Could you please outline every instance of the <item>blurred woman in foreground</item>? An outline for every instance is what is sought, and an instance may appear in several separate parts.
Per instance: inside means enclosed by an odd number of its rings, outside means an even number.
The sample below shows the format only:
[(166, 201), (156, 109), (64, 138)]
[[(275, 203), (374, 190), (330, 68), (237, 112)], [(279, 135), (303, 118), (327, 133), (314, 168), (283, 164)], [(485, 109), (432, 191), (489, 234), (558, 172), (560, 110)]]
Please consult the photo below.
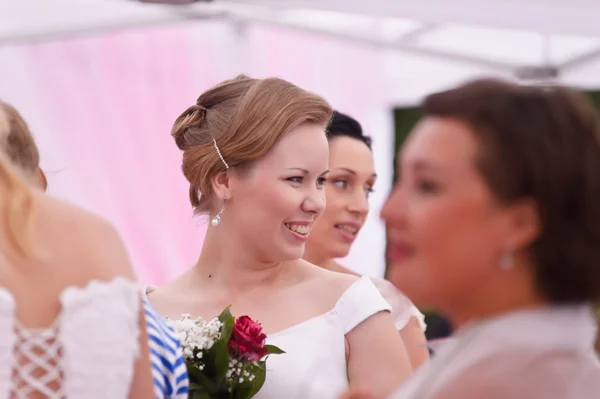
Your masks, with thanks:
[(413, 130), (399, 155), (398, 172), (400, 178), (381, 213), (389, 232), (388, 258), (392, 266), (390, 279), (417, 304), (438, 309), (451, 318), (458, 330), (454, 340), (440, 350), (427, 368), (418, 371), (392, 398), (496, 398), (527, 399), (597, 398), (600, 391), (600, 365), (593, 349), (597, 327), (590, 304), (600, 298), (600, 124), (597, 112), (588, 101), (570, 90), (559, 88), (526, 87), (494, 80), (481, 80), (427, 97), (422, 106), (423, 118)]

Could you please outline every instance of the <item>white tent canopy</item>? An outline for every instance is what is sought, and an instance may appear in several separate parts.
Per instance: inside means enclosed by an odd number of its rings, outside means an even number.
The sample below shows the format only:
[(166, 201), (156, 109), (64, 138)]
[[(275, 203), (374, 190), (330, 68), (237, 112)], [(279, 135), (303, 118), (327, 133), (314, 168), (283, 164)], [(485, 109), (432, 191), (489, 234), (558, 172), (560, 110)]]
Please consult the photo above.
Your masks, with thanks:
[[(135, 145), (135, 154), (167, 154), (165, 137), (175, 113), (209, 85), (243, 71), (257, 77), (279, 75), (324, 96), (335, 107), (358, 118), (373, 138), (378, 188), (370, 200), (371, 212), (346, 264), (361, 273), (380, 277), (384, 268), (385, 230), (377, 214), (392, 184), (394, 152), (392, 106), (415, 103), (425, 94), (476, 76), (516, 77), (519, 73), (585, 88), (600, 88), (600, 0), (413, 0), (217, 0), (182, 6), (143, 3), (135, 0), (0, 0), (0, 95), (20, 108), (36, 131), (44, 156), (44, 167), (60, 171), (66, 165), (71, 167), (53, 178), (52, 191), (104, 215), (121, 227), (137, 264), (186, 265), (187, 237), (194, 237), (186, 214), (182, 219), (168, 218), (173, 223), (166, 235), (146, 217), (151, 211), (137, 200), (144, 193), (170, 209), (186, 209), (187, 203), (179, 203), (180, 171), (164, 172), (157, 162), (139, 161), (107, 137), (118, 137), (119, 142), (135, 140), (130, 128), (133, 120), (148, 124), (138, 132), (145, 138)], [(177, 273), (156, 265), (152, 274), (148, 266), (148, 282), (159, 283), (161, 273)], [(106, 35), (67, 41), (62, 39), (116, 32), (127, 29), (137, 30), (123, 35)], [(159, 30), (141, 28), (186, 23), (188, 27)], [(99, 190), (92, 175), (111, 184), (107, 190)], [(92, 124), (98, 112), (111, 116)], [(84, 160), (76, 156), (82, 147), (88, 149)], [(157, 195), (155, 185), (169, 187)], [(151, 99), (155, 95), (159, 100), (159, 110)], [(139, 168), (153, 167), (154, 173)], [(158, 237), (142, 239), (148, 233)], [(51, 41), (39, 46), (28, 44)], [(105, 155), (110, 148), (111, 160)]]
[(482, 2), (475, 0), (424, 0), (417, 2), (378, 0), (362, 1), (352, 0), (250, 0), (201, 2), (184, 6), (140, 3), (132, 0), (0, 0), (0, 44), (54, 39), (60, 37), (151, 25), (217, 19), (237, 24), (260, 24), (302, 30), (348, 41), (467, 64), (504, 74), (510, 74), (522, 66), (553, 66), (560, 73), (568, 73), (581, 67), (597, 66), (593, 63), (600, 57), (600, 25), (596, 22), (600, 11), (600, 2), (593, 0), (574, 0), (570, 2), (562, 0), (487, 0)]

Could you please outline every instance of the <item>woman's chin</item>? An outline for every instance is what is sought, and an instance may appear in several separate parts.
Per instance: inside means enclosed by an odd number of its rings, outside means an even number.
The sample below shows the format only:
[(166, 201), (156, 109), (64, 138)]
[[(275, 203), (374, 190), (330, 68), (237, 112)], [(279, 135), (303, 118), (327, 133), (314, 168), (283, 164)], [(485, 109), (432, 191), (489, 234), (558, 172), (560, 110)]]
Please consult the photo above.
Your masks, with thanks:
[(348, 244), (344, 242), (339, 242), (338, 240), (331, 248), (330, 257), (333, 259), (337, 259), (344, 258), (349, 255), (351, 247), (351, 244)]
[(284, 262), (286, 261), (290, 261), (299, 259), (303, 257), (305, 252), (305, 245), (286, 245), (280, 249), (279, 254), (280, 261)]
[(331, 259), (337, 260), (341, 260), (346, 258), (348, 255), (348, 253), (340, 253), (331, 257)]
[(309, 247), (310, 250), (308, 252), (305, 259), (316, 263), (320, 263), (326, 261), (344, 258), (349, 254), (351, 246), (338, 240), (321, 240), (316, 247), (313, 241)]

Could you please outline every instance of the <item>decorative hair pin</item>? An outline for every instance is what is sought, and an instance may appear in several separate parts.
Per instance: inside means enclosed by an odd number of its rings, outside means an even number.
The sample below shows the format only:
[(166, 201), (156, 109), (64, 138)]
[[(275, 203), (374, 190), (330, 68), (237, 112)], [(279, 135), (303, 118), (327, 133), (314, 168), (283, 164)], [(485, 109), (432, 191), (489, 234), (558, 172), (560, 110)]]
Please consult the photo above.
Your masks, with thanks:
[(217, 144), (215, 139), (213, 137), (213, 144), (219, 157), (227, 169), (229, 168), (229, 166), (222, 155), (220, 150)]

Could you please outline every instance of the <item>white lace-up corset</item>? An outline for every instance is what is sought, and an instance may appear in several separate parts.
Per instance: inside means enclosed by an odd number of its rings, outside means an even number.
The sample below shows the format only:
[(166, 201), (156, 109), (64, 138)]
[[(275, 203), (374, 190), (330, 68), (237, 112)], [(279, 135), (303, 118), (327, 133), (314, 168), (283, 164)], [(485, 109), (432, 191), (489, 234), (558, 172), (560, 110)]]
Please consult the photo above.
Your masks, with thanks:
[(0, 399), (35, 399), (39, 398), (58, 399), (68, 398), (87, 399), (127, 399), (134, 372), (135, 361), (139, 351), (139, 326), (140, 298), (138, 285), (123, 278), (117, 278), (109, 282), (91, 282), (84, 288), (68, 287), (60, 295), (62, 310), (51, 326), (46, 328), (34, 329), (24, 327), (15, 317), (16, 304), (13, 295), (7, 290), (0, 287)]

